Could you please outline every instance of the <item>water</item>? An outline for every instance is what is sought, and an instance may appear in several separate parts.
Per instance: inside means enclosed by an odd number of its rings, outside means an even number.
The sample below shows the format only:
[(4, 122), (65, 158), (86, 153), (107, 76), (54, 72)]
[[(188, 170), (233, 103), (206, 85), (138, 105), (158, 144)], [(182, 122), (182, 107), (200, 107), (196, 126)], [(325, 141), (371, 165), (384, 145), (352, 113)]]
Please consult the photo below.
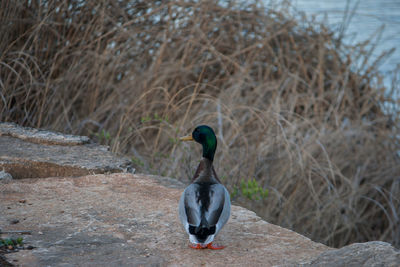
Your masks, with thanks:
[[(387, 87), (390, 87), (392, 78), (391, 73), (396, 67), (400, 65), (400, 0), (349, 0), (350, 10), (358, 3), (354, 14), (348, 27), (344, 41), (348, 44), (352, 44), (369, 39), (378, 29), (384, 25), (384, 30), (376, 48), (373, 54), (375, 58), (385, 51), (396, 48), (394, 52), (384, 63), (379, 66), (379, 70), (385, 77), (384, 82)], [(315, 15), (318, 21), (326, 20), (329, 26), (336, 27), (342, 23), (346, 10), (347, 0), (291, 0), (294, 7), (301, 11), (303, 11), (308, 15)]]

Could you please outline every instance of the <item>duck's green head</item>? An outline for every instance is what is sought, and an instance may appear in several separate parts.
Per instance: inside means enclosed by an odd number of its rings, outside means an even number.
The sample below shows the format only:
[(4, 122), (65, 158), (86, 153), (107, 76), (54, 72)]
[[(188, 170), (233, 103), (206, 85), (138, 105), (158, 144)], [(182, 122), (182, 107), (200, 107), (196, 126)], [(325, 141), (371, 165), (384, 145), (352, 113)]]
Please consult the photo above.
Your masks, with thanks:
[(191, 135), (186, 136), (179, 139), (182, 141), (195, 141), (203, 145), (203, 156), (204, 157), (212, 161), (214, 161), (213, 160), (217, 145), (217, 140), (214, 132), (212, 128), (206, 125), (200, 125), (195, 128)]

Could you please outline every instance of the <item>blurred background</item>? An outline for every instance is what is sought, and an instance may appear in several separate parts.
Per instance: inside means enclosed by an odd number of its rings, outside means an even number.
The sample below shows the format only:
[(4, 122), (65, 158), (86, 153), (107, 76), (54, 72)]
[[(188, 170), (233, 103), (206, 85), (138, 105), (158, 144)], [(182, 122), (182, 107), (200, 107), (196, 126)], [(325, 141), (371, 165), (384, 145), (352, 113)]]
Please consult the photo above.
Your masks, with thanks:
[[(400, 155), (398, 55), (391, 47), (398, 46), (398, 5), (393, 1), (383, 1), (377, 6), (375, 1), (302, 1), (198, 1), (185, 0), (163, 1), (122, 0), (86, 1), (6, 0), (0, 2), (0, 121), (91, 137), (101, 144), (109, 145), (113, 152), (130, 157), (138, 172), (169, 176), (188, 183), (199, 161), (201, 147), (179, 142), (178, 137), (191, 132), (197, 124), (209, 124), (217, 133), (218, 147), (214, 163), (218, 174), (229, 190), (235, 203), (248, 207), (269, 222), (291, 229), (330, 246), (340, 247), (350, 243), (372, 240), (383, 240), (400, 247)], [(380, 29), (383, 23), (387, 24), (388, 31)]]
[(341, 32), (346, 44), (354, 44), (370, 40), (371, 60), (376, 60), (382, 53), (387, 52), (387, 58), (379, 65), (379, 70), (384, 76), (384, 82), (389, 88), (393, 80), (393, 73), (399, 67), (400, 61), (400, 49), (396, 49), (400, 43), (400, 1), (394, 0), (383, 0), (379, 1), (371, 0), (327, 0), (323, 1), (313, 0), (293, 0), (289, 2), (300, 11), (317, 20), (322, 21), (337, 32)]

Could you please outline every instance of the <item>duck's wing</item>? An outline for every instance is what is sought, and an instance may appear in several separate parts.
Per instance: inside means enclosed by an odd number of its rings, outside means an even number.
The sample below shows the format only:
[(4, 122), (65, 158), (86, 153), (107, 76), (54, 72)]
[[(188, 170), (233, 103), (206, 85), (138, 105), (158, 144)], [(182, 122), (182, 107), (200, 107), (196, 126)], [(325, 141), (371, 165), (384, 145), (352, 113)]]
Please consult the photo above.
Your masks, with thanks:
[(196, 197), (197, 193), (196, 192), (196, 188), (197, 188), (195, 184), (191, 184), (186, 188), (182, 194), (179, 204), (179, 211), (180, 219), (184, 227), (187, 232), (189, 231), (189, 224), (194, 225), (199, 225), (200, 223), (200, 208), (197, 202)]
[(216, 235), (226, 223), (229, 220), (231, 208), (230, 195), (226, 188), (221, 184), (218, 185), (222, 187), (221, 191), (223, 191), (224, 199), (224, 200), (223, 208), (219, 216), (216, 226)]
[[(208, 194), (209, 199), (209, 203), (208, 207), (205, 208), (205, 217), (209, 225), (212, 226), (217, 225), (220, 221), (221, 219), (225, 219), (226, 214), (226, 210), (225, 210), (227, 206), (226, 203), (229, 203), (229, 207), (230, 207), (230, 203), (229, 194), (227, 196), (225, 187), (221, 184), (214, 184), (210, 186)], [(220, 216), (224, 215), (224, 217)], [(207, 204), (207, 200), (206, 203), (204, 204)], [(229, 214), (228, 217), (229, 219)]]

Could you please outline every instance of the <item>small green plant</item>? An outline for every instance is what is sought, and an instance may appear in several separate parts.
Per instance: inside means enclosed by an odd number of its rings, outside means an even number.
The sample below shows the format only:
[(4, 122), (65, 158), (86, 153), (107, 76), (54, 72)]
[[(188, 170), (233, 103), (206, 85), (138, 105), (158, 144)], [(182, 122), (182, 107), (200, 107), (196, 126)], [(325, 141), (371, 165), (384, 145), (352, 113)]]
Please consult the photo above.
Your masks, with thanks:
[(103, 129), (100, 133), (97, 133), (95, 134), (97, 138), (98, 138), (101, 143), (106, 142), (104, 143), (108, 143), (111, 139), (111, 134)]
[(133, 156), (131, 159), (132, 162), (136, 165), (142, 167), (144, 167), (144, 162), (140, 159)]
[(5, 239), (0, 239), (0, 245), (3, 246), (13, 245), (12, 240), (9, 238)]
[(18, 246), (22, 246), (23, 244), (23, 237), (22, 237), (15, 238), (8, 238), (4, 239), (0, 238), (0, 247), (3, 246), (14, 246), (12, 247)]
[(237, 186), (234, 186), (233, 190), (234, 191), (230, 193), (230, 195), (231, 199), (232, 199), (238, 196), (239, 192), (239, 190)]
[(268, 195), (268, 189), (263, 189), (254, 178), (246, 181), (242, 178), (240, 185), (240, 191), (238, 187), (234, 187), (234, 191), (232, 194), (233, 197), (237, 195), (240, 193), (247, 198), (251, 200), (260, 200), (265, 199)]
[(144, 123), (151, 121), (151, 117), (149, 116), (145, 116), (141, 118), (141, 122)]
[(19, 245), (23, 245), (23, 237), (18, 237), (16, 240), (17, 244)]

